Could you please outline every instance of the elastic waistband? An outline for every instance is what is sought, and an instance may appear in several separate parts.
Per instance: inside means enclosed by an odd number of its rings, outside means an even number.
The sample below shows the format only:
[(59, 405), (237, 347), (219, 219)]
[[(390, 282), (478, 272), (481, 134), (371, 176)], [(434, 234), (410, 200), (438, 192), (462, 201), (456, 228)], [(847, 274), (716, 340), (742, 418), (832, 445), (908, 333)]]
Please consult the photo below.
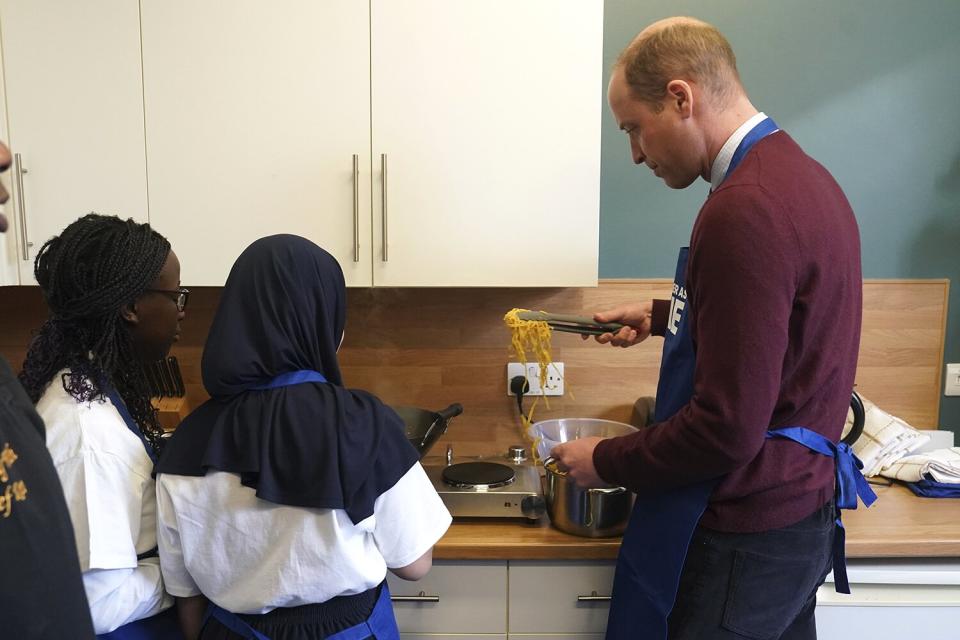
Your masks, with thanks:
[(253, 615), (249, 614), (239, 614), (240, 619), (255, 627), (294, 624), (322, 624), (328, 629), (349, 627), (367, 620), (379, 596), (381, 585), (359, 594), (335, 597), (325, 602), (286, 608), (278, 608), (264, 614)]

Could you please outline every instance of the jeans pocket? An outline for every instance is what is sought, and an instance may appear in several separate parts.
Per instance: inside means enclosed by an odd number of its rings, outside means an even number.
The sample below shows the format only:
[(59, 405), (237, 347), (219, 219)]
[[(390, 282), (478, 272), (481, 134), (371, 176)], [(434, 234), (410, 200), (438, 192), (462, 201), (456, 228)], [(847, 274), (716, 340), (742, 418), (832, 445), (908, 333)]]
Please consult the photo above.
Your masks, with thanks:
[(726, 600), (722, 618), (722, 626), (728, 630), (754, 640), (777, 640), (795, 618), (817, 585), (818, 580), (823, 571), (823, 558), (818, 554), (813, 557), (801, 558), (795, 557), (787, 558), (739, 550), (735, 550)]

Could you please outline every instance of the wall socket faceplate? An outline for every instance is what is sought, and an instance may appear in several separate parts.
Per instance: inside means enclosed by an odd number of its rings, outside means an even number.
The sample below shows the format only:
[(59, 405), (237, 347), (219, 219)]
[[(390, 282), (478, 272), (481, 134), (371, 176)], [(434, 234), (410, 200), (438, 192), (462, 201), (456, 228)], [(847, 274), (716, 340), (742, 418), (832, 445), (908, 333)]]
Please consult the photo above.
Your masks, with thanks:
[(956, 363), (946, 364), (946, 376), (944, 388), (944, 395), (949, 396), (960, 396), (960, 364)]
[(539, 373), (539, 366), (535, 363), (529, 363), (509, 362), (507, 366), (507, 390), (509, 396), (516, 395), (510, 391), (510, 380), (517, 376), (524, 376), (528, 379), (529, 391), (523, 395), (532, 396), (562, 396), (564, 392), (564, 362), (553, 362), (548, 365), (545, 385), (546, 393), (540, 384)]

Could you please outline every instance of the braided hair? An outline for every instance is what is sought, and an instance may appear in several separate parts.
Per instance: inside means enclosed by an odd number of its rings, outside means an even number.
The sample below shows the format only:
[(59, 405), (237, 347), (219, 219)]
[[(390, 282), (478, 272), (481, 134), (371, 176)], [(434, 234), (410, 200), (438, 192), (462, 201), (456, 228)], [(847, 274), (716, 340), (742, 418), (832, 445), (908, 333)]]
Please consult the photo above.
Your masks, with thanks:
[(19, 379), (35, 404), (59, 371), (68, 369), (61, 377), (64, 389), (80, 402), (88, 402), (105, 397), (105, 385), (110, 384), (122, 398), (135, 422), (154, 449), (158, 451), (162, 432), (142, 364), (135, 351), (132, 337), (121, 315), (122, 307), (133, 303), (158, 276), (170, 252), (170, 243), (147, 224), (91, 213), (70, 224), (62, 233), (46, 242), (37, 254), (34, 272), (50, 311), (50, 316), (31, 341)]

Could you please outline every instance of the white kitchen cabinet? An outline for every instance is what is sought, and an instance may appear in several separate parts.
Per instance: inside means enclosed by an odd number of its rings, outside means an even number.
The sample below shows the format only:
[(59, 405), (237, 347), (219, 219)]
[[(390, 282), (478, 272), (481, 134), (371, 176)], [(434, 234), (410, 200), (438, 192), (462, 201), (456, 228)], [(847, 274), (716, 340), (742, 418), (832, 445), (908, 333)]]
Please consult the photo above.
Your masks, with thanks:
[(103, 0), (92, 3), (61, 0), (0, 0), (0, 15), (8, 143), (16, 160), (9, 178), (12, 197), (5, 210), (12, 227), (8, 230), (2, 284), (33, 284), (33, 260), (41, 245), (77, 218), (92, 211), (148, 221), (138, 4), (122, 0)]
[(181, 260), (183, 282), (189, 285), (222, 285), (236, 256), (254, 239), (277, 233), (291, 233), (308, 237), (337, 257), (349, 285), (371, 284), (369, 5), (355, 0), (290, 0), (282, 3), (236, 0), (229, 3), (191, 0), (143, 0), (143, 59), (151, 222), (170, 239)]
[[(511, 561), (509, 565), (509, 637), (558, 637), (562, 634), (603, 634), (606, 628), (615, 562), (567, 561), (563, 562)], [(531, 636), (515, 634), (536, 634)]]
[[(17, 238), (15, 221), (10, 220), (11, 225), (6, 233), (0, 233), (0, 287), (19, 284), (19, 274)], [(12, 191), (12, 185), (9, 170), (0, 175), (0, 180), (9, 195)], [(0, 139), (6, 143), (9, 139), (4, 112), (0, 120)], [(6, 217), (11, 217), (14, 210), (13, 202), (9, 202), (5, 205), (0, 205), (0, 212)], [(0, 73), (0, 107), (6, 103), (4, 84)], [(2, 47), (0, 47), (0, 70), (3, 65)]]
[[(540, 0), (513, 1), (373, 0), (371, 19), (372, 118), (374, 174), (374, 284), (390, 286), (595, 286), (597, 278), (599, 218), (599, 153), (602, 68), (602, 1)], [(380, 165), (386, 162), (386, 181)]]
[(419, 0), (404, 2), (339, 0), (321, 3), (299, 0), (276, 6), (248, 0), (228, 3), (188, 0), (144, 0), (142, 13), (144, 89), (151, 222), (174, 242), (187, 285), (221, 285), (235, 257), (253, 238), (286, 231), (311, 238), (338, 257), (350, 286), (595, 286), (598, 265), (602, 2), (531, 0), (526, 2)]
[(429, 637), (435, 640), (444, 636), (422, 634), (481, 634), (476, 637), (505, 637), (507, 630), (507, 562), (483, 561), (462, 562), (436, 561), (427, 576), (416, 582), (405, 581), (389, 573), (387, 578), (399, 627), (405, 638)]
[(823, 640), (846, 640), (852, 636), (881, 640), (902, 640), (906, 638), (921, 638), (925, 640), (956, 640), (960, 635), (960, 562), (938, 559), (918, 560), (851, 560), (848, 564), (848, 574), (851, 585), (851, 594), (836, 594), (831, 576), (818, 592), (816, 615), (818, 639)]

